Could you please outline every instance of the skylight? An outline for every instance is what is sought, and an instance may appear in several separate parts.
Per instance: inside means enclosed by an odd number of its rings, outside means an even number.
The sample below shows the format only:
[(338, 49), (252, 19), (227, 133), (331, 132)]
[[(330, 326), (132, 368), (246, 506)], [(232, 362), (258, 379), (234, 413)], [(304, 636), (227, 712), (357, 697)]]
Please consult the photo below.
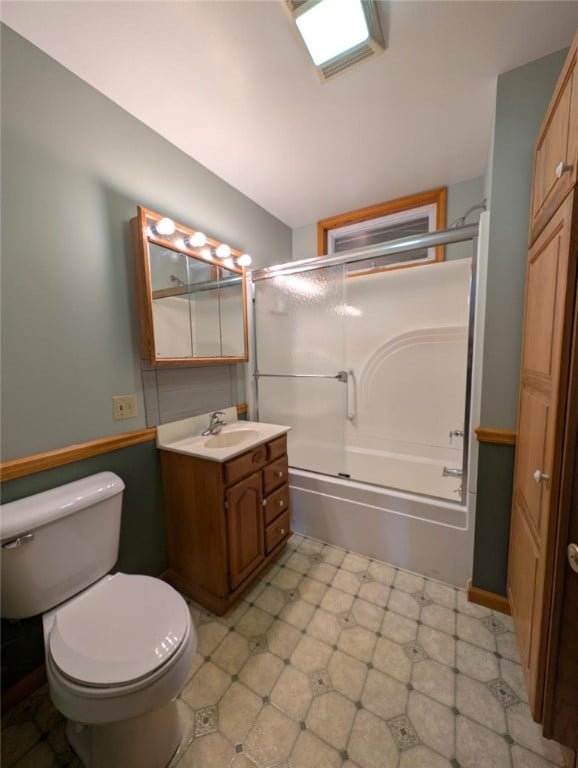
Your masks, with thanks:
[(297, 27), (313, 61), (323, 78), (327, 78), (349, 66), (384, 49), (385, 45), (374, 0), (286, 0), (292, 13)]

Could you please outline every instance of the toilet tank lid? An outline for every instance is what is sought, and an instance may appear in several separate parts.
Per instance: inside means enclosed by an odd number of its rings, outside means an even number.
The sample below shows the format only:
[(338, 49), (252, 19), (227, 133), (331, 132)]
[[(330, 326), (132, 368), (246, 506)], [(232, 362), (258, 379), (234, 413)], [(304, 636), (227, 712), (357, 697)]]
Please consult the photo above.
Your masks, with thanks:
[(83, 509), (89, 506), (121, 493), (125, 486), (123, 480), (113, 472), (103, 472), (30, 496), (0, 505), (0, 540), (5, 541), (13, 538)]

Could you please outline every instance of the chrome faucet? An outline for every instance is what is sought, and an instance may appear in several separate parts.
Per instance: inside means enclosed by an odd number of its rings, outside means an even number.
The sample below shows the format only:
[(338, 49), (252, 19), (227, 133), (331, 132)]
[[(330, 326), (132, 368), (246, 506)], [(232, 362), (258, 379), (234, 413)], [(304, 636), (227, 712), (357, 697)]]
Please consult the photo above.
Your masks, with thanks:
[(226, 421), (223, 417), (225, 416), (224, 412), (220, 411), (216, 411), (210, 414), (210, 422), (208, 428), (204, 430), (201, 434), (205, 436), (217, 434), (221, 431), (222, 427), (226, 425)]

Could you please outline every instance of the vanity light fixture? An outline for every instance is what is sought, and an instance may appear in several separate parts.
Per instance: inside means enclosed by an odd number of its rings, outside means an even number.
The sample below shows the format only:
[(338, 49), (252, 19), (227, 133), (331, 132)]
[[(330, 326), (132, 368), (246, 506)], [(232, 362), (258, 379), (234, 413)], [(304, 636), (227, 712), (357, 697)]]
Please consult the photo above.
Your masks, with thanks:
[(237, 264), (240, 266), (245, 267), (249, 266), (252, 262), (252, 258), (249, 254), (245, 253), (236, 259)]
[(164, 217), (157, 222), (154, 227), (156, 231), (159, 235), (168, 236), (173, 235), (176, 229), (176, 226), (173, 220), (167, 217)]
[(188, 240), (190, 246), (194, 248), (199, 247), (206, 245), (207, 241), (207, 236), (203, 233), (197, 230)]
[(252, 262), (251, 256), (247, 253), (243, 253), (206, 235), (201, 231), (188, 228), (175, 222), (170, 218), (151, 213), (145, 219), (144, 232), (146, 237), (158, 242), (163, 240), (170, 244), (171, 258), (177, 260), (181, 252), (193, 251), (197, 258), (203, 258), (215, 264), (218, 258), (223, 267), (239, 271), (240, 268), (248, 267)]
[(362, 60), (384, 50), (385, 42), (379, 19), (375, 0), (286, 0), (286, 4), (293, 17), (299, 32), (322, 79), (326, 79)]
[(216, 257), (223, 259), (227, 259), (231, 254), (231, 249), (228, 245), (223, 243), (218, 246), (215, 251)]

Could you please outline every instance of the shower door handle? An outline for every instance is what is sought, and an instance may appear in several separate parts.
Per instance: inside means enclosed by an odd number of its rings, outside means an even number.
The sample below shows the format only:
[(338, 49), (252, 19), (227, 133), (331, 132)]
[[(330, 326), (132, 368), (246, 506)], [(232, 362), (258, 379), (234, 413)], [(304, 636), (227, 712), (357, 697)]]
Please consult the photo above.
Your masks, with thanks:
[(354, 370), (340, 371), (337, 376), (338, 380), (346, 385), (346, 417), (349, 422), (354, 422), (356, 417), (356, 383)]

